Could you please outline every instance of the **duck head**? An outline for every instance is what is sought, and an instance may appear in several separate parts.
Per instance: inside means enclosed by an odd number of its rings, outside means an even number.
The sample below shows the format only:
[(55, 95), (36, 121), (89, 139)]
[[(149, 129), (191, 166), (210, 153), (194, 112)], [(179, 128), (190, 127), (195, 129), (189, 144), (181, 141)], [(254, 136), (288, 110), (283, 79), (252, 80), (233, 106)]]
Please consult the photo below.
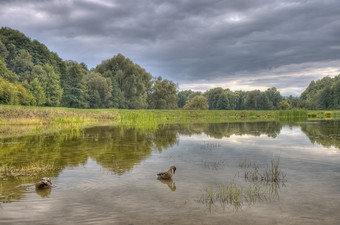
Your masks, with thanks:
[(168, 169), (171, 170), (173, 174), (175, 174), (176, 168), (175, 166), (172, 166)]
[(45, 177), (41, 178), (36, 184), (36, 188), (39, 189), (50, 188), (52, 185), (52, 183), (50, 179), (51, 178)]

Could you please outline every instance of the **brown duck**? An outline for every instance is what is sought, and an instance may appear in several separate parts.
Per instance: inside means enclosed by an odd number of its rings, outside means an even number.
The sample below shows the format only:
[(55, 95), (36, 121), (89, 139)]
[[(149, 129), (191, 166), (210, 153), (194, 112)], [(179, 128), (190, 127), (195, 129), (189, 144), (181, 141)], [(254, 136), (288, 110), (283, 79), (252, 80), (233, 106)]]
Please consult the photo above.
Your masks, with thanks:
[(52, 183), (50, 179), (51, 178), (45, 177), (42, 178), (37, 182), (35, 186), (36, 186), (37, 189), (41, 189), (48, 188), (52, 187)]
[(167, 172), (162, 172), (157, 174), (158, 179), (171, 179), (173, 175), (174, 173), (175, 175), (176, 168), (175, 166), (171, 166)]

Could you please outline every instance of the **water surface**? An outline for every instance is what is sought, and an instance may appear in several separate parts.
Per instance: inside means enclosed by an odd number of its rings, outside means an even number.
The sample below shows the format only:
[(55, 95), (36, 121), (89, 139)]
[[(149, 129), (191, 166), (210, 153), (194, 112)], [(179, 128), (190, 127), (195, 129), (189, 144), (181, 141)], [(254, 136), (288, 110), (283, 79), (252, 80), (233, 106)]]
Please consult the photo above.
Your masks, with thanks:
[[(336, 121), (316, 121), (312, 122), (285, 124), (274, 122), (174, 125), (163, 126), (152, 132), (114, 127), (97, 127), (88, 129), (78, 136), (63, 135), (22, 137), (1, 140), (0, 149), (0, 166), (5, 164), (20, 165), (34, 161), (53, 163), (59, 170), (38, 177), (0, 178), (0, 224), (200, 224), (338, 224), (340, 203), (340, 123)], [(208, 204), (202, 200), (206, 189), (218, 187), (231, 183), (245, 190), (251, 185), (259, 185), (264, 191), (263, 197), (251, 203), (242, 197), (240, 206), (216, 202)], [(240, 168), (240, 162), (256, 163), (261, 170), (265, 170), (273, 159), (280, 159), (280, 169), (286, 173), (286, 180), (276, 185), (244, 180), (244, 168)], [(42, 176), (51, 176), (53, 189), (37, 193), (33, 184)], [(167, 170), (172, 164), (178, 167), (172, 181), (161, 181), (156, 178), (156, 173)]]

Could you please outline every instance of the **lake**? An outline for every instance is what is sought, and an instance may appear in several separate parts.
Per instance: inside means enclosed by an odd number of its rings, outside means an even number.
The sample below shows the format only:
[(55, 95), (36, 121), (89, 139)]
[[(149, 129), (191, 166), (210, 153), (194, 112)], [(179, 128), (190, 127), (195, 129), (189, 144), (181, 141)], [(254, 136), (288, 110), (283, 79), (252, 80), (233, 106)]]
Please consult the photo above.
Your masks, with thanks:
[[(340, 122), (335, 120), (324, 121), (294, 122), (265, 122), (165, 125), (156, 130), (146, 131), (129, 128), (107, 126), (93, 127), (76, 134), (71, 133), (10, 138), (0, 140), (0, 166), (9, 165), (16, 167), (34, 162), (53, 164), (58, 169), (37, 176), (12, 178), (4, 176), (0, 178), (0, 224), (262, 224), (340, 224)], [(49, 176), (53, 183), (52, 189), (37, 191), (34, 184), (42, 176)], [(156, 173), (168, 170), (171, 165), (178, 167), (171, 181), (157, 180)], [(282, 176), (275, 182), (260, 177), (271, 171), (272, 163), (277, 166)], [(222, 189), (233, 193), (223, 200)]]

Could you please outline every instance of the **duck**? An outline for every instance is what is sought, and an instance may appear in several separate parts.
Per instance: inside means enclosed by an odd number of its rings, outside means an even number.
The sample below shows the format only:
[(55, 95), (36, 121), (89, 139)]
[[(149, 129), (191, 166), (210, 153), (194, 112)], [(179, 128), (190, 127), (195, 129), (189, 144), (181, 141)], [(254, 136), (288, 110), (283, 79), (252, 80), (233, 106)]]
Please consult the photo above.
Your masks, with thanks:
[(52, 183), (50, 179), (51, 178), (45, 177), (42, 178), (37, 182), (35, 186), (36, 186), (37, 189), (51, 188), (52, 187)]
[(175, 174), (176, 168), (175, 166), (171, 166), (167, 172), (162, 172), (157, 174), (158, 179), (163, 179), (167, 180), (172, 178), (173, 174)]

